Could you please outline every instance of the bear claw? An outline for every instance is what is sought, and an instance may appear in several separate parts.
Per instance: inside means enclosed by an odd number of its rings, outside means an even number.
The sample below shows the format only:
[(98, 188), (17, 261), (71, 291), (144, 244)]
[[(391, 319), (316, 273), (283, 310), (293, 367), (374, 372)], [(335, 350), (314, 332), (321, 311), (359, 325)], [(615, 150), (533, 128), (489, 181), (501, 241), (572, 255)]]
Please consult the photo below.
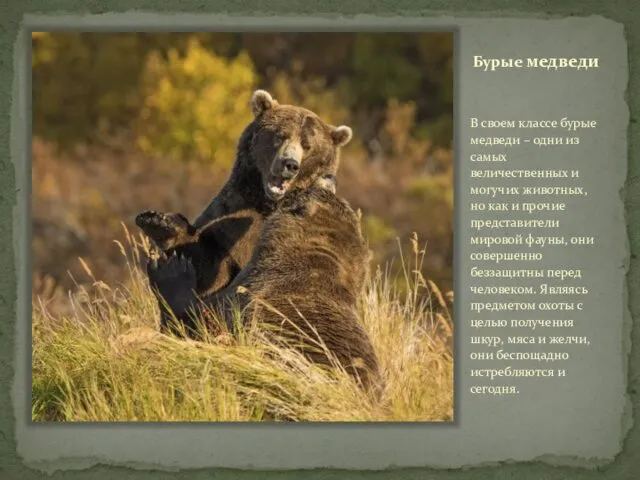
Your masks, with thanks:
[(135, 224), (162, 249), (165, 250), (169, 248), (179, 241), (194, 234), (195, 230), (184, 216), (178, 213), (162, 213), (152, 210), (148, 210), (138, 214), (135, 219)]
[(182, 255), (179, 256), (174, 253), (173, 255), (150, 259), (147, 264), (147, 272), (150, 283), (158, 299), (161, 303), (162, 318), (165, 318), (168, 313), (165, 309), (162, 299), (166, 302), (167, 307), (171, 310), (178, 316), (182, 316), (196, 298), (194, 292), (197, 285), (197, 278), (195, 268), (190, 260)]
[(191, 288), (195, 288), (197, 280), (196, 272), (191, 260), (183, 255), (179, 255), (174, 251), (170, 257), (150, 258), (148, 264), (148, 274), (151, 281), (152, 285), (159, 287), (166, 285), (175, 287), (180, 284), (185, 285)]

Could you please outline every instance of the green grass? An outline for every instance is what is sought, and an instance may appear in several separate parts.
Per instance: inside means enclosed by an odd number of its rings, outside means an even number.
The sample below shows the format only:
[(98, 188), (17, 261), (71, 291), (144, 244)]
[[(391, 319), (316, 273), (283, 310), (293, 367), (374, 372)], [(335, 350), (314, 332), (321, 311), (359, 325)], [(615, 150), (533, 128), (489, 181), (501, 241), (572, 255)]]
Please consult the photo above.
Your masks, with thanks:
[[(237, 340), (224, 332), (200, 342), (180, 339), (158, 333), (158, 308), (144, 274), (137, 266), (148, 245), (142, 238), (134, 238), (126, 231), (128, 246), (119, 245), (127, 260), (128, 278), (126, 285), (116, 288), (96, 280), (91, 288), (80, 288), (69, 296), (72, 314), (53, 317), (44, 301), (35, 297), (33, 306), (32, 415), (34, 421), (443, 421), (453, 420), (453, 360), (451, 352), (452, 324), (446, 303), (435, 286), (419, 275), (419, 265), (425, 253), (413, 238), (413, 259), (403, 261), (405, 287), (402, 294), (394, 286), (398, 281), (378, 269), (372, 276), (359, 305), (360, 319), (369, 333), (379, 358), (385, 385), (382, 395), (374, 398), (363, 393), (346, 373), (339, 369), (325, 369), (311, 363), (295, 351), (268, 340), (259, 326), (250, 329)], [(433, 307), (425, 298), (436, 298)], [(87, 273), (91, 275), (90, 267), (83, 262)]]

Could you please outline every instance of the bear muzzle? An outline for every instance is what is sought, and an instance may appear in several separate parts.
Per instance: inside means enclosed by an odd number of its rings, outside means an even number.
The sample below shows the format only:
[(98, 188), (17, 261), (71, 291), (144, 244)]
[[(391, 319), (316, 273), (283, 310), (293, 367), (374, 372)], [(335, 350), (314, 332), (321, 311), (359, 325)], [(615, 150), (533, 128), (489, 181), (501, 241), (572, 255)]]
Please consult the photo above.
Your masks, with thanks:
[(282, 197), (290, 186), (292, 182), (297, 176), (299, 172), (301, 162), (297, 159), (293, 157), (279, 157), (274, 160), (271, 171), (268, 176), (265, 188), (267, 195), (272, 199), (278, 199)]

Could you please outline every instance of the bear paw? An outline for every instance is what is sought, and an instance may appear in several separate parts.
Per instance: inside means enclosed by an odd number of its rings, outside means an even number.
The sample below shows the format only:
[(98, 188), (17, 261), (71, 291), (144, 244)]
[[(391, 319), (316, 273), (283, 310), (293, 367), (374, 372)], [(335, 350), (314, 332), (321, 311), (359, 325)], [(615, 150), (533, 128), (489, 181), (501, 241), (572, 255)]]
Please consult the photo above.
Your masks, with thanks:
[(152, 210), (148, 210), (140, 213), (136, 216), (135, 221), (136, 225), (163, 250), (167, 250), (194, 233), (194, 229), (183, 215), (176, 213), (163, 213)]
[(147, 272), (151, 286), (155, 289), (157, 294), (162, 298), (177, 317), (183, 316), (186, 312), (194, 303), (196, 299), (195, 291), (197, 284), (197, 277), (195, 269), (190, 259), (175, 254), (169, 257), (151, 258), (147, 265)]

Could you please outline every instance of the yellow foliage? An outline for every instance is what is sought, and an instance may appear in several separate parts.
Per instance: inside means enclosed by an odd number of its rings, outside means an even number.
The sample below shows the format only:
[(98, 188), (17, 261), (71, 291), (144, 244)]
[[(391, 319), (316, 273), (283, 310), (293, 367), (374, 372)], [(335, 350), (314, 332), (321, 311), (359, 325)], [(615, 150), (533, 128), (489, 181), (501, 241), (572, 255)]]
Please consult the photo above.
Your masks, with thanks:
[(443, 241), (447, 239), (451, 231), (451, 224), (453, 216), (454, 199), (452, 186), (453, 180), (453, 171), (451, 170), (443, 173), (419, 177), (409, 183), (407, 193), (416, 201), (415, 206), (416, 210), (415, 213), (416, 217), (426, 211), (429, 211), (429, 232), (434, 238)]
[(368, 214), (364, 216), (362, 223), (363, 234), (369, 243), (370, 247), (378, 247), (393, 239), (396, 234), (395, 230), (382, 218), (373, 214)]
[(270, 88), (278, 102), (282, 104), (293, 104), (300, 105), (314, 112), (326, 121), (336, 125), (349, 122), (350, 112), (344, 101), (339, 89), (328, 88), (324, 79), (320, 77), (315, 77), (300, 81), (297, 77), (281, 72), (275, 75)]
[(429, 202), (438, 203), (452, 210), (454, 201), (452, 184), (453, 180), (453, 172), (451, 168), (450, 170), (441, 174), (420, 177), (413, 180), (410, 184), (409, 193), (413, 196), (420, 199), (424, 202)]
[(410, 137), (410, 131), (414, 124), (416, 105), (412, 102), (400, 103), (395, 99), (389, 99), (386, 114), (385, 130), (389, 135), (392, 140), (393, 148), (393, 153), (402, 153)]
[(41, 64), (46, 64), (52, 62), (55, 56), (55, 52), (52, 46), (52, 42), (50, 38), (50, 34), (47, 32), (32, 32), (31, 36), (33, 48), (32, 49), (32, 65), (36, 67)]
[(390, 139), (392, 156), (400, 157), (404, 159), (420, 159), (424, 157), (431, 146), (431, 142), (415, 138), (412, 131), (415, 127), (416, 105), (414, 102), (408, 102), (400, 103), (396, 98), (390, 98), (387, 103), (386, 116), (384, 126), (384, 131)]
[(212, 162), (220, 166), (231, 166), (235, 156), (236, 143), (243, 130), (252, 119), (249, 103), (251, 94), (257, 84), (257, 75), (251, 60), (245, 52), (232, 59), (221, 57), (203, 47), (194, 38), (189, 44), (183, 57), (174, 49), (169, 51), (166, 60), (157, 52), (149, 55), (144, 73), (145, 97), (138, 121), (138, 145), (146, 153), (152, 155), (166, 155), (184, 160), (192, 159)]

